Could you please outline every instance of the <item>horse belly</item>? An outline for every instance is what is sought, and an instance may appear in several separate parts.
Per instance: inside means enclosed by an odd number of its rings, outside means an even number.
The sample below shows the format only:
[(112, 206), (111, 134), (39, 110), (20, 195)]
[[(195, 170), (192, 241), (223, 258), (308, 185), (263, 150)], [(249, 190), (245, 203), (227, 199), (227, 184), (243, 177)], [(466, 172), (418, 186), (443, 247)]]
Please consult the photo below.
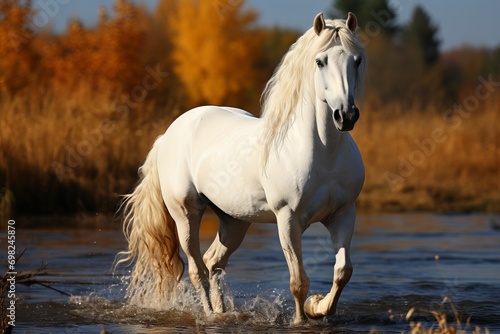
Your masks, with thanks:
[(210, 160), (207, 156), (200, 165), (202, 170), (198, 171), (195, 181), (199, 191), (208, 199), (213, 206), (231, 216), (241, 220), (253, 222), (270, 222), (274, 221), (274, 215), (270, 210), (266, 200), (265, 194), (254, 170), (255, 167), (247, 163), (242, 159), (237, 159), (233, 155), (233, 159), (214, 156)]
[(275, 223), (276, 219), (274, 213), (270, 210), (268, 205), (263, 199), (253, 196), (239, 187), (236, 192), (229, 192), (216, 196), (212, 193), (208, 193), (211, 197), (209, 199), (213, 208), (216, 210), (220, 210), (230, 216), (240, 220), (255, 223)]

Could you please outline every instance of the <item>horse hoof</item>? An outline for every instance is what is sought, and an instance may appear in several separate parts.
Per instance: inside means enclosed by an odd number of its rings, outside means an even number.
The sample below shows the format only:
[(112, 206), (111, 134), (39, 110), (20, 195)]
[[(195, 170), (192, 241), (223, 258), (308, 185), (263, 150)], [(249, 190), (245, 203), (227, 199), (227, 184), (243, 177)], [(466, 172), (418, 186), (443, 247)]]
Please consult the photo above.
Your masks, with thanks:
[(325, 315), (317, 313), (316, 312), (315, 310), (321, 300), (324, 299), (324, 296), (320, 294), (314, 294), (307, 298), (304, 305), (304, 310), (308, 318), (313, 319), (320, 319)]

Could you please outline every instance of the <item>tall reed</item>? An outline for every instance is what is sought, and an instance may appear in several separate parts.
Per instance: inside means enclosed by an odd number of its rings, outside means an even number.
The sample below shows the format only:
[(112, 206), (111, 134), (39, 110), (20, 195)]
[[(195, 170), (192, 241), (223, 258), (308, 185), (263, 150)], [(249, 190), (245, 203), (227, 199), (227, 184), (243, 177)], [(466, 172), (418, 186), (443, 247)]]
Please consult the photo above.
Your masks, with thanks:
[(373, 211), (416, 210), (461, 211), (500, 211), (500, 135), (498, 131), (500, 96), (493, 96), (468, 113), (465, 109), (460, 111), (453, 106), (449, 109), (430, 108), (423, 110), (417, 108), (403, 109), (398, 105), (370, 108), (370, 103), (365, 103), (365, 107), (353, 133), (362, 153), (366, 168), (366, 181), (359, 203), (362, 208)]
[[(0, 91), (0, 188), (4, 188), (1, 207), (5, 214), (14, 204), (19, 214), (94, 212), (113, 212), (119, 199), (118, 194), (129, 193), (138, 178), (136, 172), (145, 158), (156, 136), (162, 134), (179, 112), (173, 103), (167, 106), (157, 104), (154, 96), (147, 96), (140, 101), (130, 101), (130, 93), (107, 88), (97, 89), (82, 84), (69, 92), (62, 88), (32, 87), (13, 97)], [(362, 153), (366, 168), (366, 182), (357, 206), (366, 211), (448, 210), (471, 211), (500, 211), (500, 142), (498, 130), (500, 98), (493, 96), (466, 116), (435, 108), (425, 110), (373, 103), (366, 101), (362, 107), (362, 114), (353, 133)]]
[(128, 192), (135, 182), (137, 169), (146, 155), (155, 137), (165, 130), (175, 114), (175, 109), (161, 108), (155, 105), (154, 100), (135, 101), (133, 105), (126, 94), (110, 89), (96, 90), (83, 85), (71, 92), (40, 87), (36, 91), (30, 90), (11, 98), (5, 93), (0, 102), (1, 115), (0, 122), (0, 183), (15, 195), (17, 213), (62, 213), (114, 211), (118, 195)]

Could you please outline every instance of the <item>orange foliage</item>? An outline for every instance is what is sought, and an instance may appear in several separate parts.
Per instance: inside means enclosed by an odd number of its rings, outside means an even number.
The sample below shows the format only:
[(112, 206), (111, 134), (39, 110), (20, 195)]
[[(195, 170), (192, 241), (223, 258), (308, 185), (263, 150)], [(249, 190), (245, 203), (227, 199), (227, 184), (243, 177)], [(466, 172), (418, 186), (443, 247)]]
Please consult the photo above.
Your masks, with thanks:
[(114, 6), (115, 17), (111, 19), (102, 7), (97, 30), (86, 30), (79, 21), (71, 22), (67, 31), (61, 38), (51, 43), (44, 51), (42, 64), (52, 72), (56, 82), (66, 85), (71, 85), (85, 81), (96, 88), (104, 86), (122, 87), (124, 89), (129, 89), (140, 82), (143, 69), (139, 61), (140, 53), (142, 46), (142, 40), (145, 33), (145, 27), (138, 23), (140, 16), (144, 14), (136, 5), (126, 0), (118, 0)]
[(257, 34), (252, 34), (248, 27), (256, 20), (256, 13), (250, 10), (242, 12), (244, 1), (198, 1), (181, 1), (169, 20), (170, 28), (174, 31), (173, 38), (174, 49), (172, 55), (175, 62), (174, 70), (184, 85), (189, 97), (191, 104), (220, 104), (227, 103), (233, 95), (240, 93), (254, 81), (253, 64), (260, 41)]
[(18, 0), (0, 0), (0, 83), (4, 89), (13, 92), (22, 87), (33, 66), (34, 58), (30, 50), (30, 43), (34, 32), (29, 26), (29, 17), (34, 13), (28, 4), (23, 4)]

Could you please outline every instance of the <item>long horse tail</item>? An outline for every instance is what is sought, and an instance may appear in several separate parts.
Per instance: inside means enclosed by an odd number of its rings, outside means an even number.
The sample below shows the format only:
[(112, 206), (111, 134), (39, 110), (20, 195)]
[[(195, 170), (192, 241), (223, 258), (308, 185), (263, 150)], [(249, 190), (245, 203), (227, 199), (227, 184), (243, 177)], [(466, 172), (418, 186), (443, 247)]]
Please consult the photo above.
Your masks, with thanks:
[(144, 164), (139, 169), (140, 180), (132, 194), (125, 195), (122, 205), (124, 212), (124, 221), (123, 230), (128, 243), (128, 250), (120, 253), (121, 258), (116, 264), (135, 261), (131, 273), (126, 295), (130, 304), (151, 306), (152, 300), (163, 302), (172, 300), (175, 286), (182, 276), (184, 269), (184, 265), (179, 252), (179, 240), (175, 222), (168, 211), (164, 203), (161, 192), (157, 161), (159, 141), (160, 137), (156, 141), (148, 155)]

